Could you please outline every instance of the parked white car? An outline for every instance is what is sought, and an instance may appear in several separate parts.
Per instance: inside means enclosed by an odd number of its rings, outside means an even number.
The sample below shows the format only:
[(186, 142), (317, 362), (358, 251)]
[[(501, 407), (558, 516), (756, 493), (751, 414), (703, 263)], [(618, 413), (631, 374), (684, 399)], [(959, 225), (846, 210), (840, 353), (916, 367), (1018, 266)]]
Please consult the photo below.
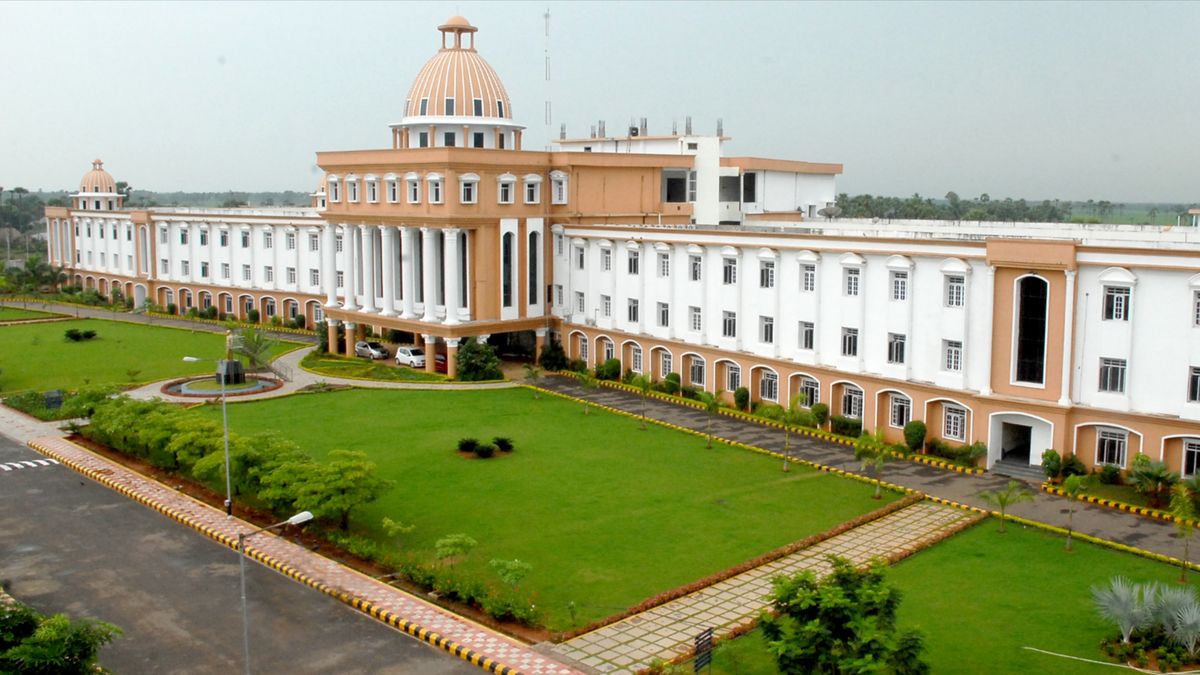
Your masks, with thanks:
[(425, 368), (425, 354), (422, 348), (416, 347), (397, 347), (395, 358), (396, 365), (406, 365), (415, 368)]
[(380, 343), (375, 341), (358, 341), (355, 345), (355, 353), (357, 356), (364, 357), (371, 359), (386, 359), (389, 355), (387, 348)]

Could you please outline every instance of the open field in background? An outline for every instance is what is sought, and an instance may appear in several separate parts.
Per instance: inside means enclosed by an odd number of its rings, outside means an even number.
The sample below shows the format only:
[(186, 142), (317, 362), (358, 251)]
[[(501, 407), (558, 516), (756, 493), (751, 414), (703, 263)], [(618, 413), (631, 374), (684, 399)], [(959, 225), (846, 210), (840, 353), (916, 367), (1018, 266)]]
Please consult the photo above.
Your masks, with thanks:
[[(871, 499), (873, 486), (797, 467), (784, 474), (778, 460), (721, 445), (706, 450), (705, 439), (652, 425), (643, 432), (635, 419), (599, 411), (585, 417), (581, 404), (550, 397), (534, 400), (529, 389), (475, 391), (407, 391), (351, 390), (229, 405), (229, 423), (237, 432), (276, 430), (319, 458), (334, 449), (363, 450), (378, 464), (382, 475), (395, 481), (395, 489), (351, 519), (379, 539), (382, 517), (417, 525), (414, 532), (401, 538), (402, 547), (432, 562), (435, 540), (462, 531), (480, 544), (456, 569), (499, 585), (487, 562), (494, 558), (521, 559), (534, 567), (521, 586), (544, 612), (544, 621), (552, 630), (582, 625), (615, 613), (657, 593), (697, 580), (777, 547), (827, 529), (899, 497), (889, 493), (882, 502)], [(495, 436), (511, 437), (516, 449), (511, 455), (484, 460), (464, 459), (455, 450), (457, 440), (468, 435), (488, 442)], [(577, 607), (574, 622), (567, 606), (573, 601)], [(217, 419), (219, 408), (202, 409)]]
[[(223, 357), (225, 347), (224, 334), (194, 331), (93, 319), (3, 326), (0, 330), (0, 389), (6, 393), (21, 390), (75, 389), (86, 384), (124, 384), (215, 372), (215, 364), (211, 362), (187, 363), (182, 361), (183, 356), (217, 359)], [(71, 342), (64, 337), (65, 330), (95, 330), (98, 336), (89, 341)], [(273, 352), (277, 354), (297, 346), (293, 343), (279, 343)]]
[[(1121, 575), (1138, 582), (1155, 580), (1176, 585), (1180, 571), (1175, 567), (1076, 540), (1074, 552), (1066, 553), (1062, 536), (1010, 524), (1007, 534), (998, 534), (996, 521), (991, 518), (896, 565), (886, 573), (889, 582), (904, 591), (898, 618), (901, 627), (921, 629), (926, 639), (926, 655), (934, 673), (1054, 673), (1058, 675), (1079, 675), (1113, 671), (1106, 667), (1041, 654), (1022, 649), (1027, 646), (1083, 658), (1105, 660), (1098, 647), (1101, 640), (1117, 633), (1115, 626), (1101, 619), (1095, 611), (1089, 587), (1107, 584), (1111, 577)], [(714, 674), (769, 675), (777, 671), (757, 630), (736, 641), (715, 659)]]
[(9, 321), (52, 318), (59, 315), (53, 313), (30, 310), (14, 307), (0, 306), (0, 322)]

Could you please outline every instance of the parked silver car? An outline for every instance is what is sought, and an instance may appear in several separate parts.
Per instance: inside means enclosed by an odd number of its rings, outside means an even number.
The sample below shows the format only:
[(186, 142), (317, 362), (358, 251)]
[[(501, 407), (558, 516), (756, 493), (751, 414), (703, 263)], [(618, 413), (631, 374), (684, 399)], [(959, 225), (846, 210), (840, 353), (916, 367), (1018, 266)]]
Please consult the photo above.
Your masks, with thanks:
[(371, 341), (358, 341), (355, 345), (355, 355), (371, 359), (385, 359), (389, 356), (389, 352), (387, 348), (379, 342)]
[(396, 350), (395, 360), (397, 365), (406, 365), (415, 368), (425, 368), (425, 354), (422, 348), (416, 347), (398, 347)]

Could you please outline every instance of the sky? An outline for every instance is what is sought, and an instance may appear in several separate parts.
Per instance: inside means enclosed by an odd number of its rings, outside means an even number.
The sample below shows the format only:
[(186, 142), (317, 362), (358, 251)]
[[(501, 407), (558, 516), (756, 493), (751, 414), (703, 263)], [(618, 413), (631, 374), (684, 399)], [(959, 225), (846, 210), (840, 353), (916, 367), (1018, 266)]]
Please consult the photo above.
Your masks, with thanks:
[[(666, 133), (690, 114), (696, 132), (713, 133), (722, 118), (729, 154), (843, 163), (838, 191), (903, 196), (979, 195), (1133, 202), (1200, 202), (1200, 51), (1195, 40), (1200, 2), (983, 3), (465, 2), (444, 3), (254, 2), (0, 2), (0, 63), (5, 65), (0, 92), (0, 186), (72, 190), (97, 156), (117, 179), (153, 191), (312, 190), (317, 183), (316, 151), (388, 147), (413, 77), (441, 44), (436, 26), (457, 12), (478, 26), (477, 48), (506, 84), (516, 121), (527, 125), (525, 149), (542, 148), (565, 122), (569, 137), (583, 136), (602, 118), (610, 134), (645, 116), (651, 133)], [(552, 125), (543, 123), (546, 98), (552, 100)], [(544, 57), (549, 47), (551, 80), (545, 80)], [(548, 41), (543, 14), (551, 15)]]

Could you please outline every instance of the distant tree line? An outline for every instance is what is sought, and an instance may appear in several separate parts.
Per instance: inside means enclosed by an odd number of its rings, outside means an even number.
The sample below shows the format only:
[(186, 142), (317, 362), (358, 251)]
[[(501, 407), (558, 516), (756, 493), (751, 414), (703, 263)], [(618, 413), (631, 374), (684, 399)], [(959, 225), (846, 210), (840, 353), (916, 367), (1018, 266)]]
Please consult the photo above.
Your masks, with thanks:
[(1106, 200), (1068, 201), (1055, 199), (1032, 203), (1022, 199), (1005, 198), (993, 200), (986, 192), (975, 199), (964, 199), (951, 190), (941, 200), (915, 194), (906, 198), (862, 194), (858, 195), (838, 194), (834, 209), (822, 209), (822, 215), (828, 217), (964, 221), (1026, 222), (1121, 222), (1150, 224), (1172, 222), (1177, 214), (1182, 214), (1196, 205), (1174, 204), (1145, 204), (1127, 205)]

